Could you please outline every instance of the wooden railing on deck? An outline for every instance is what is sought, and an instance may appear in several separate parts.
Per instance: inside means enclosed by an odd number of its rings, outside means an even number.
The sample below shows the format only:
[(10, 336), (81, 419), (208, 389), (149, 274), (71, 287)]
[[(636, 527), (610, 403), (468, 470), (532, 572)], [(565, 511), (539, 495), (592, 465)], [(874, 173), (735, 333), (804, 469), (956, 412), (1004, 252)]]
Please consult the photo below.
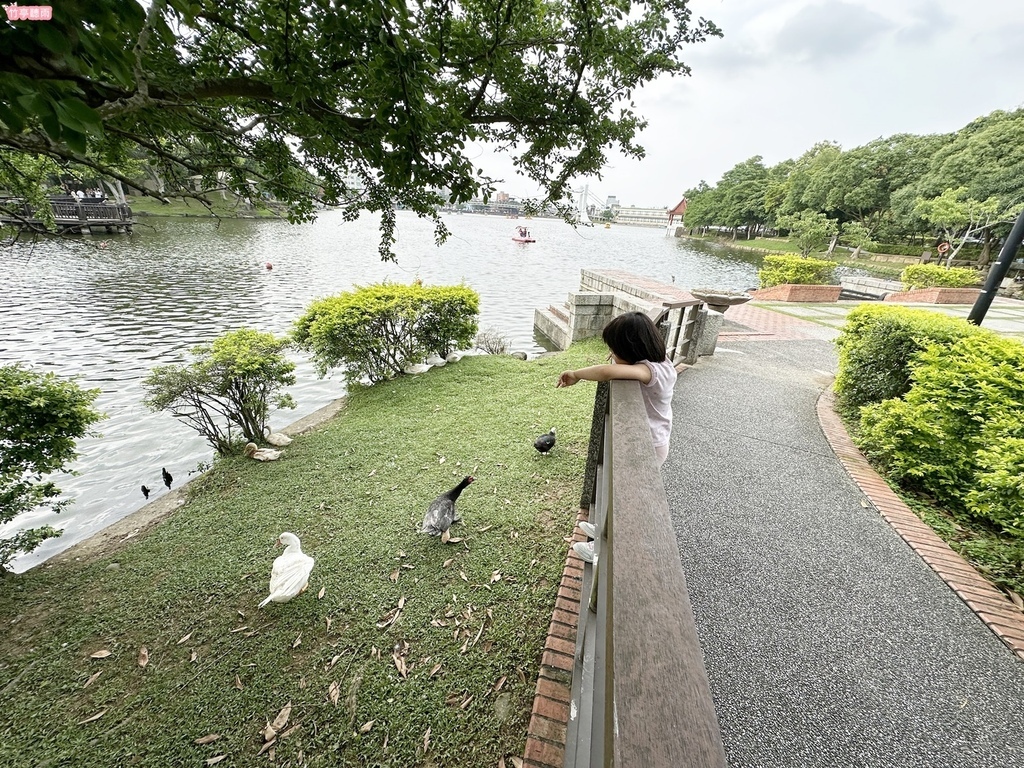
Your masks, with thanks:
[(566, 768), (613, 766), (620, 768), (725, 768), (726, 760), (668, 507), (638, 382), (615, 381), (598, 385), (583, 504), (598, 530), (597, 563), (585, 569), (565, 757)]

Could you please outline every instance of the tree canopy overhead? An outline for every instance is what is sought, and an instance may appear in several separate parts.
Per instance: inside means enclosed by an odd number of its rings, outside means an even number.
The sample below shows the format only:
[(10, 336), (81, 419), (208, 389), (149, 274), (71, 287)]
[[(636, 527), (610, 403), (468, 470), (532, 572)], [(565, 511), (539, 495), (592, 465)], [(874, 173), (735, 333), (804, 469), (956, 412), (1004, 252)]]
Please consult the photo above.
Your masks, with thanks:
[(0, 148), (77, 164), (131, 184), (121, 169), (130, 156), (154, 165), (174, 194), (190, 188), (196, 195), (225, 186), (244, 197), (270, 196), (288, 204), (292, 220), (309, 219), (317, 202), (343, 206), (351, 217), (364, 210), (383, 212), (382, 255), (389, 256), (395, 205), (430, 216), (443, 197), (462, 202), (494, 190), (494, 181), (474, 165), (466, 144), (484, 141), (510, 153), (517, 168), (566, 214), (572, 178), (599, 174), (611, 149), (639, 158), (644, 150), (633, 141), (645, 124), (632, 101), (634, 90), (660, 75), (689, 73), (681, 58), (684, 45), (721, 34), (711, 21), (693, 19), (686, 0), (364, 0), (154, 0), (145, 6), (133, 0), (70, 0), (54, 5), (52, 22), (0, 22), (0, 104)]

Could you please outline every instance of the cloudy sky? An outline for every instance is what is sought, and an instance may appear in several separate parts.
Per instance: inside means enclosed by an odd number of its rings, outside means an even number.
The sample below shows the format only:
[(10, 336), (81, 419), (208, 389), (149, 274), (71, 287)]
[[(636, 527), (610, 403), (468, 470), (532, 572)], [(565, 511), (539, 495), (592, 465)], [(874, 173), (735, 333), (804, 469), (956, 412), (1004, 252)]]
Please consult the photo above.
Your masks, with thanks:
[[(670, 207), (702, 179), (714, 184), (735, 164), (759, 154), (767, 166), (801, 155), (819, 141), (836, 141), (846, 150), (895, 133), (925, 134), (951, 132), (994, 110), (1024, 107), (1024, 3), (1020, 0), (690, 0), (694, 15), (713, 20), (725, 35), (692, 47), (683, 55), (693, 74), (651, 83), (636, 100), (649, 125), (639, 140), (648, 153), (642, 162), (614, 156), (602, 179), (589, 179), (589, 192), (600, 200), (615, 194), (623, 205)], [(508, 180), (500, 187), (523, 197), (535, 192), (529, 183), (513, 175), (499, 159), (485, 166)]]

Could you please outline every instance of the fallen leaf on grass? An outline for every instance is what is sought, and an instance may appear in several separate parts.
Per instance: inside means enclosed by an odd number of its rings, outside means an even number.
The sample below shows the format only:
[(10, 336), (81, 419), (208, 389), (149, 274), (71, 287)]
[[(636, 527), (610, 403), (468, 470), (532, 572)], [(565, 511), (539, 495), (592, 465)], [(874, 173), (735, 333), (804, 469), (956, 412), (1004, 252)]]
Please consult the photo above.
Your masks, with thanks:
[(322, 599), (324, 597), (326, 588), (322, 586), (318, 593), (317, 597), (318, 599)]
[(91, 676), (90, 677), (83, 686), (83, 689), (86, 688), (94, 682), (102, 673), (102, 671), (98, 671)]
[(207, 766), (212, 766), (219, 763), (227, 758), (227, 754), (222, 754), (208, 759), (205, 761)]
[(524, 764), (523, 759), (518, 757), (512, 756), (514, 757), (510, 757), (511, 763), (512, 761), (513, 768), (523, 768)]
[(292, 704), (290, 701), (279, 713), (273, 722), (272, 727), (279, 732), (284, 729), (288, 722), (292, 708)]
[(474, 696), (470, 695), (465, 698), (460, 705), (459, 708), (465, 710), (468, 706), (473, 700)]
[(359, 729), (359, 733), (362, 734), (368, 733), (372, 728), (376, 720), (372, 720), (363, 724)]
[(292, 649), (296, 648), (300, 646), (302, 641), (302, 633), (300, 632), (292, 644)]
[(459, 573), (460, 578), (464, 581), (468, 582), (468, 578), (464, 571), (460, 570)]
[(211, 733), (203, 737), (194, 740), (194, 743), (198, 745), (203, 745), (211, 743), (221, 738), (220, 734)]
[(488, 525), (477, 529), (477, 532), (481, 533), (486, 532), (490, 530), (495, 526), (492, 525)]
[(239, 690), (243, 690), (243, 685), (239, 677), (236, 673), (234, 687)]
[(261, 755), (273, 748), (276, 743), (276, 738), (274, 738), (264, 744), (256, 755)]
[(149, 662), (149, 654), (148, 650), (144, 645), (140, 649), (138, 659), (138, 665), (143, 668), (145, 668)]
[(493, 691), (498, 692), (503, 687), (507, 679), (507, 676), (501, 676), (498, 680), (493, 687)]
[(295, 733), (301, 726), (300, 724), (296, 724), (290, 728), (279, 735), (279, 740), (283, 740), (289, 737)]
[(389, 574), (389, 578), (393, 583), (397, 583), (400, 573), (400, 569), (396, 569)]
[(397, 654), (393, 654), (393, 661), (399, 673), (404, 680), (408, 675), (408, 669), (403, 658)]
[(423, 744), (424, 754), (429, 750), (430, 738), (431, 730), (429, 726), (424, 735), (423, 740)]
[(447, 543), (451, 538), (450, 531), (446, 530), (442, 533), (441, 538), (441, 542), (443, 543)]
[(108, 710), (104, 709), (93, 715), (89, 717), (78, 722), (78, 724), (83, 724), (95, 721), (101, 718)]
[(1016, 607), (1021, 610), (1024, 610), (1024, 599), (1022, 599), (1020, 595), (1013, 591), (1009, 589), (1008, 593), (1011, 600)]
[(179, 645), (183, 644), (189, 640), (192, 636), (193, 632), (189, 632), (189, 633), (185, 635), (178, 640), (176, 644)]
[(237, 633), (246, 630), (251, 628), (247, 626), (242, 626), (234, 629), (230, 630), (230, 633)]
[(106, 658), (112, 655), (112, 651), (104, 649), (91, 654), (90, 658), (95, 659), (101, 659)]
[(428, 676), (431, 677), (435, 676), (441, 669), (443, 664), (437, 663), (431, 670)]
[(272, 740), (277, 736), (277, 732), (268, 721), (261, 733), (264, 742), (268, 742)]
[(333, 704), (337, 705), (340, 698), (340, 685), (336, 680), (330, 684), (329, 689), (329, 699)]
[(458, 543), (463, 541), (463, 537), (449, 537), (449, 538), (446, 543)]
[(193, 649), (192, 648), (190, 658), (190, 662), (196, 662), (198, 658), (198, 656), (197, 652)]
[(498, 571), (493, 571), (490, 580), (491, 583), (494, 583), (502, 579), (502, 574)]
[(454, 558), (450, 558), (446, 560), (442, 563), (442, 568), (446, 568), (450, 566), (454, 561)]

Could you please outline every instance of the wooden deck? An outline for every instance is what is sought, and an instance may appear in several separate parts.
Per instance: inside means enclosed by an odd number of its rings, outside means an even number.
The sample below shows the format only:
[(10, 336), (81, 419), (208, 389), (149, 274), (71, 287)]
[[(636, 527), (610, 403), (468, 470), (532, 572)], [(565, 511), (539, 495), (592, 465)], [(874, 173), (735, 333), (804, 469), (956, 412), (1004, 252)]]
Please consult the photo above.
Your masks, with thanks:
[[(87, 199), (80, 201), (74, 201), (67, 199), (51, 199), (50, 203), (56, 222), (56, 234), (64, 235), (73, 234), (104, 234), (124, 232), (131, 235), (134, 224), (132, 212), (128, 204), (116, 204), (101, 202), (92, 202)], [(20, 228), (39, 233), (48, 233), (46, 225), (29, 204), (9, 199), (0, 201), (0, 224)]]

